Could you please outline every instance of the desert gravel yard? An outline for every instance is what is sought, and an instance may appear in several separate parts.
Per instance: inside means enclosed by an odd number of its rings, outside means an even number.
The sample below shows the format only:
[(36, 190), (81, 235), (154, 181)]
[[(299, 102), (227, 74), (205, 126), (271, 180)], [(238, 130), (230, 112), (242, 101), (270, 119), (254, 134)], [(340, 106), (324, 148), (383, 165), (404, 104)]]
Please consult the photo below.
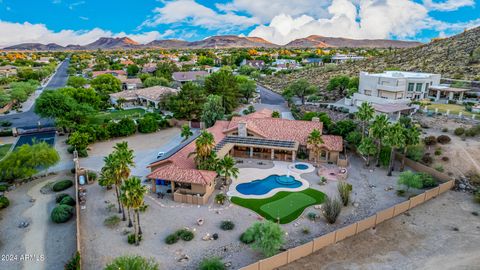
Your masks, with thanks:
[[(131, 230), (126, 227), (127, 222), (122, 222), (115, 228), (108, 228), (103, 224), (105, 219), (117, 214), (114, 190), (106, 191), (96, 183), (87, 186), (87, 208), (81, 211), (82, 250), (85, 261), (84, 269), (101, 269), (115, 257), (128, 254), (135, 254), (153, 258), (161, 264), (162, 269), (195, 269), (203, 257), (218, 256), (231, 265), (231, 269), (238, 269), (262, 258), (261, 255), (239, 241), (240, 235), (253, 223), (263, 219), (253, 211), (230, 203), (221, 206), (214, 203), (212, 198), (208, 205), (200, 206), (176, 203), (168, 196), (160, 200), (155, 194), (149, 194), (144, 201), (150, 206), (140, 217), (143, 231), (143, 239), (139, 247), (128, 245), (125, 232)], [(353, 185), (352, 204), (342, 209), (342, 213), (334, 225), (327, 225), (322, 216), (314, 222), (307, 218), (308, 212), (314, 212), (319, 216), (321, 211), (313, 206), (308, 207), (298, 219), (281, 227), (288, 233), (284, 248), (290, 248), (309, 241), (314, 238), (368, 216), (379, 210), (387, 208), (406, 199), (395, 194), (397, 176), (387, 177), (385, 169), (364, 169), (362, 160), (353, 156), (348, 181)], [(170, 234), (186, 226), (195, 232), (195, 237), (191, 242), (180, 241), (172, 245), (165, 244), (165, 238)], [(336, 182), (332, 181), (323, 186), (319, 185), (319, 177), (312, 173), (301, 177), (310, 181), (310, 187), (328, 195), (336, 193)], [(222, 231), (219, 226), (222, 220), (232, 220), (236, 227), (231, 231)], [(201, 240), (206, 236), (218, 233), (218, 240)], [(203, 225), (197, 225), (197, 219), (203, 219)], [(304, 234), (304, 228), (308, 228), (309, 234)]]

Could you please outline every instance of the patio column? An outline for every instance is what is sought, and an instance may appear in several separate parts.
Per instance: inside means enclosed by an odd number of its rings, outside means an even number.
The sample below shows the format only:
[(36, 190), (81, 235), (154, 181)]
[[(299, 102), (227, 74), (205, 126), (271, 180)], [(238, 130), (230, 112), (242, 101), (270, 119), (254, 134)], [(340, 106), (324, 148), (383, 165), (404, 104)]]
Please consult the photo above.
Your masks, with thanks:
[(292, 151), (292, 162), (295, 162), (296, 158), (296, 151)]
[(274, 149), (271, 149), (271, 160), (274, 160), (275, 154), (274, 153)]
[(449, 97), (448, 98), (449, 100), (453, 100), (454, 98), (454, 92), (449, 92)]
[(461, 92), (459, 97), (459, 101), (463, 101), (464, 93), (465, 92)]
[(172, 196), (174, 192), (175, 185), (173, 181), (171, 181), (171, 182)]
[(401, 117), (401, 111), (398, 111), (397, 117), (397, 121), (399, 121)]
[(250, 152), (249, 155), (251, 159), (253, 156), (253, 147), (250, 147)]
[(153, 193), (156, 193), (156, 179), (151, 179), (151, 189)]
[(440, 100), (440, 96), (441, 92), (440, 90), (437, 90), (436, 99), (435, 98), (436, 101)]

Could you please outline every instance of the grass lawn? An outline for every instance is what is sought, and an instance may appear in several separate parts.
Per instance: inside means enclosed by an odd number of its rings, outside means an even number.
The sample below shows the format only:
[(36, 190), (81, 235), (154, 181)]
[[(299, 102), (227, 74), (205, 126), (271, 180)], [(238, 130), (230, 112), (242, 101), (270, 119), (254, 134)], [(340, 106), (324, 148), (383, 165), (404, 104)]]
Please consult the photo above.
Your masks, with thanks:
[(110, 112), (101, 112), (96, 115), (92, 118), (91, 122), (95, 124), (100, 124), (104, 123), (105, 119), (119, 120), (127, 116), (138, 117), (139, 117), (145, 114), (147, 112), (143, 109), (139, 108), (134, 108), (136, 109), (118, 110)]
[(470, 112), (466, 111), (464, 106), (455, 104), (430, 104), (432, 105), (427, 105), (429, 111), (436, 111), (434, 110), (438, 108), (439, 112), (444, 113), (446, 113), (448, 109), (449, 111), (450, 109), (450, 114), (454, 114), (458, 115), (461, 111), (463, 115), (467, 116), (471, 116), (473, 114)]
[(280, 223), (283, 224), (289, 223), (295, 220), (303, 213), (304, 209), (310, 206), (323, 203), (325, 199), (325, 194), (314, 189), (308, 189), (298, 192), (290, 192), (282, 191), (269, 198), (259, 199), (248, 199), (237, 197), (232, 197), (231, 201), (240, 206), (251, 209), (266, 219), (276, 222), (279, 218)]
[(0, 160), (4, 157), (5, 157), (8, 152), (10, 149), (12, 145), (13, 144), (5, 144), (0, 146)]

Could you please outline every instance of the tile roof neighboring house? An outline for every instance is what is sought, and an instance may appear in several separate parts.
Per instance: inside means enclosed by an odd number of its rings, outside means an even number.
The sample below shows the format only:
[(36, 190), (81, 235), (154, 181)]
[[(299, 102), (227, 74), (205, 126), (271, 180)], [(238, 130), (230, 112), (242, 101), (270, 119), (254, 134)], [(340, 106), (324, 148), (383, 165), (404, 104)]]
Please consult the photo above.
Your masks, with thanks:
[(159, 86), (154, 86), (152, 87), (134, 90), (127, 90), (111, 94), (110, 95), (111, 98), (118, 99), (122, 98), (126, 100), (133, 100), (139, 98), (143, 98), (154, 101), (158, 101), (164, 96), (168, 94), (176, 94), (179, 90), (167, 87)]
[(217, 175), (217, 173), (213, 171), (200, 170), (188, 168), (181, 168), (174, 164), (175, 163), (170, 163), (153, 172), (146, 177), (152, 179), (169, 179), (167, 180), (183, 183), (189, 183), (205, 185), (212, 183)]
[(98, 76), (106, 74), (110, 74), (117, 77), (120, 76), (127, 76), (127, 75), (126, 71), (122, 70), (106, 70), (102, 71), (93, 71), (92, 73), (92, 77), (94, 78)]
[(182, 82), (188, 82), (198, 80), (203, 78), (209, 75), (209, 73), (205, 71), (190, 71), (186, 72), (174, 72), (172, 75), (172, 76), (175, 81)]
[(143, 66), (142, 71), (144, 73), (152, 73), (156, 71), (157, 69), (157, 64), (155, 63), (147, 63)]

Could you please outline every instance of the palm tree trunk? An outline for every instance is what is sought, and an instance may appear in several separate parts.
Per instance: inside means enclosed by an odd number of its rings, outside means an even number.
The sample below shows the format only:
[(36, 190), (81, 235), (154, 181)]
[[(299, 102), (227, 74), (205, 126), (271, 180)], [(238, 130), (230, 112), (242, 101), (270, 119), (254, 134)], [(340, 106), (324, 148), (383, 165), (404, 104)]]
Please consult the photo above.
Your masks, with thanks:
[(364, 139), (365, 133), (365, 121), (362, 121), (362, 141)]
[(395, 148), (393, 147), (392, 146), (391, 150), (389, 166), (389, 168), (387, 176), (392, 176), (392, 173), (394, 169), (394, 162)]
[(370, 165), (370, 155), (367, 155), (366, 166), (367, 167), (371, 166)]
[(134, 229), (135, 241), (135, 245), (138, 246), (139, 244), (139, 239), (138, 228), (138, 224), (136, 212), (139, 210), (135, 209), (134, 210)]
[(132, 227), (132, 221), (130, 211), (131, 213), (130, 208), (131, 207), (127, 207), (128, 217), (128, 227)]
[(376, 167), (380, 167), (380, 157), (382, 145), (381, 140), (379, 140), (377, 152), (378, 152), (377, 154), (377, 158)]
[(115, 188), (117, 200), (119, 213), (123, 212), (122, 211), (122, 204), (121, 206), (119, 194), (118, 185), (115, 185)]
[(137, 211), (137, 221), (138, 231), (139, 235), (142, 235), (141, 225), (140, 224), (140, 220), (139, 211)]
[(405, 163), (407, 152), (407, 148), (405, 145), (404, 150), (401, 163), (400, 171), (403, 172), (405, 167)]

